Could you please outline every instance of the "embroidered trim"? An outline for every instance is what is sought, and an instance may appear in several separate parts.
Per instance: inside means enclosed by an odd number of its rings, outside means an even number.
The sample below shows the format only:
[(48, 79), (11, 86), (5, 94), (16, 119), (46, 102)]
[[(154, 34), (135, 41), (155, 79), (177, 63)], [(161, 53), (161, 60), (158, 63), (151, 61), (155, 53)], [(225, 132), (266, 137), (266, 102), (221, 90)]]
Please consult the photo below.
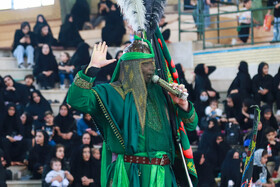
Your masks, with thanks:
[(79, 75), (78, 73), (75, 77), (74, 82), (75, 85), (81, 88), (86, 89), (91, 89), (93, 85), (93, 83), (91, 83), (83, 79), (79, 76)]
[(192, 123), (194, 121), (195, 117), (195, 111), (194, 109), (192, 116), (189, 118), (182, 118), (183, 123)]

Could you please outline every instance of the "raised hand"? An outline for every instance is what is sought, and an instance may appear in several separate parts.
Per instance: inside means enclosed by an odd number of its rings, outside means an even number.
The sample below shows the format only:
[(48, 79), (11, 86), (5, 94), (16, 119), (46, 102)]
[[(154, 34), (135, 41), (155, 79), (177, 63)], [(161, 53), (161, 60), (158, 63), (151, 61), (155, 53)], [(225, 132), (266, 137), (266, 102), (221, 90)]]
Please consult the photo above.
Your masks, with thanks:
[(94, 67), (101, 68), (107, 65), (116, 61), (116, 59), (107, 60), (106, 57), (107, 52), (108, 48), (108, 47), (105, 42), (101, 43), (101, 41), (98, 45), (96, 44), (94, 45), (94, 49), (92, 54), (91, 59), (89, 66), (90, 67)]

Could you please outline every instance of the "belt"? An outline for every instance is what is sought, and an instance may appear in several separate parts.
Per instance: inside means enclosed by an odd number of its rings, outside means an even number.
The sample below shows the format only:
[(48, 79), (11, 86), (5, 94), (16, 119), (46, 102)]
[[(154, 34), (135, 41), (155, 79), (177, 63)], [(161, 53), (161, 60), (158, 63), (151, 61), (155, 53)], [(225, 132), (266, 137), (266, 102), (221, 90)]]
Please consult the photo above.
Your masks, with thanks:
[(124, 162), (135, 163), (139, 164), (156, 165), (160, 165), (162, 166), (170, 164), (170, 161), (167, 155), (166, 154), (161, 157), (163, 158), (152, 158), (150, 162), (150, 159), (147, 157), (134, 156), (128, 155), (124, 155)]

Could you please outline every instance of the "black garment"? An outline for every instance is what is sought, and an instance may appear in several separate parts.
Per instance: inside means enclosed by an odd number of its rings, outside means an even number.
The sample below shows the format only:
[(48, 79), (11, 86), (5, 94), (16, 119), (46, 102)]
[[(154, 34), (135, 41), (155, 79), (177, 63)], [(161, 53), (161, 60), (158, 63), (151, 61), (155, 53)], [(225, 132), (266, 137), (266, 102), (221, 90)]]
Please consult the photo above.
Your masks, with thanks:
[[(275, 117), (274, 116), (274, 115), (269, 105), (264, 105), (261, 109), (261, 117), (262, 127), (264, 130), (264, 132), (266, 128), (271, 127), (276, 131), (278, 130), (278, 125)], [(272, 114), (269, 120), (266, 120), (264, 117), (264, 113), (268, 112), (267, 111), (271, 112)]]
[(205, 64), (198, 64), (195, 69), (195, 75), (196, 73), (195, 82), (195, 87), (194, 91), (196, 98), (196, 100), (199, 100), (200, 93), (203, 91), (214, 91), (216, 92), (216, 96), (215, 99), (219, 99), (219, 94), (213, 89), (210, 81), (208, 76), (213, 72), (215, 71), (216, 67), (214, 66), (208, 66), (208, 74), (205, 74), (204, 65)]
[(25, 113), (27, 119), (26, 120), (25, 124), (22, 123), (21, 125), (23, 140), (25, 146), (24, 146), (26, 151), (30, 151), (32, 148), (32, 139), (35, 137), (32, 135), (32, 131), (34, 127), (33, 122), (33, 118), (29, 113)]
[(3, 120), (3, 119), (6, 109), (4, 101), (4, 97), (3, 92), (4, 92), (4, 88), (0, 88), (0, 125), (1, 123)]
[(278, 7), (279, 8), (275, 8), (276, 5), (280, 3), (280, 1), (278, 0), (270, 0), (267, 2), (267, 6), (274, 6), (274, 17), (279, 18), (280, 16), (280, 8)]
[[(40, 34), (42, 25), (48, 25), (49, 31), (49, 32), (52, 36), (52, 32), (50, 27), (44, 16), (41, 14), (40, 14), (37, 16), (36, 23), (33, 28), (34, 35), (35, 34)], [(41, 16), (43, 18), (43, 22), (42, 23), (38, 21), (38, 18)]]
[(238, 31), (238, 37), (243, 43), (247, 43), (249, 36), (250, 30), (250, 26), (251, 24), (242, 23), (239, 25), (243, 27), (240, 28), (240, 31)]
[(39, 172), (38, 174), (38, 169), (48, 163), (50, 155), (51, 150), (51, 146), (48, 145), (48, 136), (45, 131), (40, 131), (43, 133), (44, 137), (44, 142), (43, 146), (36, 144), (34, 148), (31, 151), (28, 159), (29, 165), (28, 163), (28, 168), (33, 174), (33, 179), (40, 179), (42, 175)]
[(280, 108), (280, 68), (279, 66), (278, 73), (274, 76), (273, 83), (273, 88), (274, 96), (276, 99), (277, 110), (279, 110)]
[[(273, 100), (272, 89), (273, 91), (273, 77), (270, 75), (263, 75), (263, 69), (265, 65), (269, 65), (268, 64), (263, 62), (259, 64), (258, 69), (258, 74), (253, 77), (252, 84), (252, 89), (256, 103), (259, 105), (261, 101), (267, 102), (270, 106), (272, 106)], [(261, 94), (257, 92), (262, 89), (268, 89), (268, 93), (265, 95), (261, 95)]]
[[(33, 71), (34, 76), (37, 78), (37, 82), (44, 88), (53, 88), (56, 81), (57, 82), (59, 80), (58, 75), (58, 67), (57, 62), (54, 55), (53, 54), (50, 46), (49, 45), (50, 51), (48, 55), (44, 55), (42, 52), (42, 50), (40, 50), (40, 53), (36, 61), (36, 64)], [(42, 73), (44, 72), (42, 71), (53, 71), (53, 73), (49, 76), (48, 77)]]
[[(108, 81), (108, 76), (110, 76), (112, 78), (113, 73), (118, 62), (118, 60), (114, 62), (101, 68), (99, 72), (97, 74), (94, 84), (96, 85), (104, 83), (109, 83), (110, 81), (109, 79)], [(112, 59), (111, 53), (107, 52), (106, 57), (106, 59)], [(116, 59), (117, 55), (115, 58)]]
[(65, 48), (70, 47), (77, 47), (79, 43), (84, 41), (81, 37), (78, 30), (76, 26), (73, 22), (69, 22), (69, 17), (72, 15), (67, 15), (65, 19), (65, 22), (61, 26), (59, 34), (59, 41), (61, 45)]
[[(90, 129), (96, 132), (98, 132), (98, 130), (96, 126), (97, 125), (95, 125), (93, 120), (88, 121), (85, 117), (85, 115), (83, 115), (83, 120)], [(95, 144), (99, 144), (103, 142), (103, 140), (100, 135), (96, 136), (89, 135), (91, 136), (91, 143), (97, 145)]]
[[(58, 63), (58, 67), (61, 66), (62, 67), (71, 66), (70, 61), (69, 59), (68, 61), (64, 63), (65, 62), (60, 62)], [(58, 72), (59, 70), (59, 73), (67, 74), (71, 74), (73, 72), (69, 72), (69, 73), (65, 71), (67, 70), (60, 70), (59, 68)]]
[(242, 174), (240, 170), (241, 168), (241, 160), (239, 159), (233, 159), (233, 156), (236, 151), (237, 150), (230, 150), (227, 154), (225, 159), (222, 165), (221, 170), (221, 187), (227, 187), (228, 185), (228, 181), (231, 180), (234, 182), (234, 187), (238, 187), (242, 185), (241, 184)]
[[(254, 184), (260, 177), (261, 172), (262, 174), (262, 167), (261, 167), (254, 165), (253, 170), (252, 180)], [(265, 165), (265, 169), (267, 170), (267, 179), (266, 177), (267, 183), (271, 177), (271, 176), (266, 166)]]
[(39, 33), (37, 34), (36, 35), (36, 40), (38, 44), (48, 44), (52, 46), (57, 46), (57, 40), (53, 37), (52, 33), (49, 32), (46, 36), (43, 36), (41, 31), (43, 27), (47, 26), (46, 24), (42, 24), (39, 29)]
[(188, 95), (189, 93), (188, 99), (189, 101), (194, 102), (195, 100), (195, 98), (193, 86), (190, 82), (190, 85), (185, 78), (185, 75), (181, 64), (176, 64), (175, 66), (177, 70), (180, 84), (184, 84), (186, 89), (188, 90)]
[(30, 100), (31, 96), (31, 93), (36, 90), (35, 86), (33, 85), (29, 86), (25, 85), (28, 93), (28, 97)]
[(228, 97), (232, 99), (234, 105), (233, 107), (229, 107), (226, 103), (225, 108), (226, 117), (229, 118), (236, 118), (237, 122), (239, 118), (242, 114), (241, 111), (242, 107), (242, 103), (240, 99), (239, 94), (230, 94)]
[(241, 61), (238, 70), (239, 68), (239, 73), (238, 71), (237, 75), (231, 84), (228, 90), (227, 94), (229, 95), (232, 90), (236, 89), (238, 90), (238, 94), (242, 101), (246, 98), (250, 98), (251, 97), (252, 87), (252, 83), (248, 70), (248, 66), (247, 62), (243, 61)]
[(79, 71), (81, 70), (81, 66), (86, 65), (88, 65), (90, 61), (89, 47), (90, 46), (86, 43), (83, 42), (79, 44), (77, 49), (70, 60), (70, 65), (74, 65), (75, 66), (74, 75)]
[(35, 129), (41, 129), (44, 123), (44, 116), (46, 111), (51, 111), (52, 113), (52, 109), (49, 103), (41, 94), (38, 90), (35, 90), (35, 91), (31, 93), (37, 93), (40, 97), (40, 102), (38, 103), (34, 102), (33, 98), (33, 94), (31, 95), (31, 99), (29, 104), (28, 105), (26, 109), (27, 112), (34, 117), (34, 116), (38, 116), (38, 119), (36, 120), (34, 120)]
[[(116, 10), (114, 11), (110, 10), (106, 15), (105, 17), (106, 23), (102, 30), (102, 40), (105, 41), (108, 46), (120, 46), (122, 42), (123, 35), (124, 35), (126, 31), (124, 25), (123, 17), (121, 14), (120, 10), (116, 5), (116, 4), (111, 5), (116, 7)], [(107, 8), (111, 9), (111, 7), (109, 7)]]
[[(6, 182), (8, 180), (12, 180), (12, 173), (11, 171), (6, 169), (6, 166), (3, 165), (1, 161), (0, 166), (0, 187), (7, 187)], [(4, 159), (4, 153), (2, 149), (0, 149), (0, 161), (3, 157)]]
[(84, 187), (82, 184), (81, 179), (83, 176), (87, 176), (86, 177), (94, 180), (94, 183), (92, 183), (88, 186), (91, 187), (99, 187), (100, 185), (100, 177), (99, 179), (100, 174), (97, 173), (95, 162), (94, 163), (93, 158), (91, 154), (90, 157), (89, 161), (84, 161), (83, 158), (82, 154), (84, 149), (87, 148), (91, 148), (87, 145), (82, 145), (79, 151), (79, 155), (76, 161), (72, 163), (71, 168), (71, 172), (70, 172), (73, 176), (74, 178), (73, 187)]
[(215, 178), (213, 168), (211, 164), (209, 164), (207, 159), (206, 158), (203, 164), (200, 164), (200, 161), (203, 153), (198, 151), (197, 151), (193, 153), (194, 159), (194, 161), (197, 173), (198, 179), (198, 187), (211, 187), (215, 186), (216, 182), (215, 183)]
[(77, 30), (82, 30), (84, 23), (89, 21), (90, 15), (90, 7), (87, 1), (88, 0), (76, 0), (76, 2), (73, 6), (71, 10), (71, 14), (73, 17), (73, 21), (76, 26), (79, 29)]
[[(36, 38), (34, 33), (30, 31), (25, 35), (22, 31), (23, 30), (20, 29), (16, 30), (14, 37), (13, 45), (12, 50), (13, 53), (14, 51), (18, 45), (22, 45), (25, 49), (28, 45), (33, 45), (31, 46), (36, 47), (37, 45)], [(30, 44), (24, 43), (20, 43), (20, 40), (25, 36), (29, 36), (31, 41), (31, 43)]]

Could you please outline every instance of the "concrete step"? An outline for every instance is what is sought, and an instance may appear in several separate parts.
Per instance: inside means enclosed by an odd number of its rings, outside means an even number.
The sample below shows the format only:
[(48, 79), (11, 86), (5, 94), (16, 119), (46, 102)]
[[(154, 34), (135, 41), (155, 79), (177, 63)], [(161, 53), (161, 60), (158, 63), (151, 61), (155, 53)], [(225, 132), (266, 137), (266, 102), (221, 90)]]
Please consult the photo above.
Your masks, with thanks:
[(50, 90), (40, 90), (43, 96), (48, 100), (52, 100), (52, 101), (57, 100), (61, 103), (59, 103), (60, 105), (63, 101), (67, 93), (68, 89), (63, 90), (57, 89), (52, 89)]
[(30, 180), (22, 181), (14, 180), (12, 181), (7, 181), (7, 186), (10, 187), (41, 187), (42, 185), (41, 180)]
[(11, 68), (1, 69), (3, 68), (0, 69), (0, 74), (2, 77), (6, 75), (10, 75), (16, 80), (23, 80), (26, 75), (31, 74), (32, 74), (32, 70), (30, 69), (25, 69)]
[(0, 57), (0, 69), (7, 69), (5, 68), (9, 69), (16, 68), (18, 67), (16, 59), (13, 57)]
[(56, 116), (59, 112), (59, 105), (60, 107), (61, 103), (53, 103), (52, 102), (51, 107), (53, 111), (54, 116)]

